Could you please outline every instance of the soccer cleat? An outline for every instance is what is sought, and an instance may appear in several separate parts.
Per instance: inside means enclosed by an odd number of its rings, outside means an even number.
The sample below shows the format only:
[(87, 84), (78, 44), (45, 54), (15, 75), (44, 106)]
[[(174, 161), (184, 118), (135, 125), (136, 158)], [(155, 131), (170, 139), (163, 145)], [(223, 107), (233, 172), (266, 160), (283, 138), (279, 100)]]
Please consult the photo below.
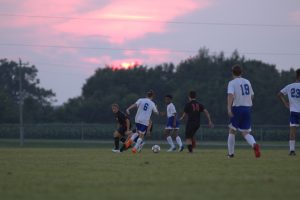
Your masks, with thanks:
[(132, 144), (133, 142), (130, 138), (129, 140), (125, 142), (125, 148), (128, 149)]
[(261, 156), (260, 149), (260, 148), (259, 144), (257, 144), (255, 143), (253, 147), (254, 153), (255, 153), (255, 157), (258, 158)]
[(227, 157), (230, 158), (234, 158), (234, 154), (228, 154)]
[(184, 145), (180, 146), (178, 152), (182, 152), (184, 150), (184, 146), (182, 146)]
[(138, 147), (137, 150), (138, 153), (140, 153), (142, 149), (145, 144), (144, 140)]
[(134, 146), (132, 149), (132, 153), (136, 154), (135, 153), (137, 152), (137, 150)]
[(289, 155), (292, 156), (296, 156), (296, 155), (295, 151), (290, 151)]
[(118, 149), (112, 149), (112, 152), (116, 153), (120, 153), (120, 150)]
[(166, 151), (168, 152), (172, 152), (176, 151), (176, 147), (171, 147)]

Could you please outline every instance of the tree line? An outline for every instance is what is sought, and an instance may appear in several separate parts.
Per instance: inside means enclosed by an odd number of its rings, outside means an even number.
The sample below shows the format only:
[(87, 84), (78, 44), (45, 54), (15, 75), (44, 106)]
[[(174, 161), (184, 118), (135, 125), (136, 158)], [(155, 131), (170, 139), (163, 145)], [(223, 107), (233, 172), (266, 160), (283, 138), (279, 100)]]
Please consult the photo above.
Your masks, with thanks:
[[(160, 111), (165, 111), (164, 96), (170, 93), (174, 98), (174, 103), (179, 113), (183, 111), (183, 107), (187, 101), (187, 95), (190, 90), (195, 90), (198, 95), (198, 99), (211, 113), (214, 123), (219, 124), (228, 124), (228, 119), (226, 110), (227, 90), (227, 85), (231, 78), (231, 67), (235, 64), (243, 65), (244, 77), (251, 81), (255, 94), (253, 110), (253, 123), (258, 124), (287, 124), (289, 112), (279, 102), (276, 95), (283, 86), (295, 80), (295, 69), (280, 71), (273, 65), (257, 60), (251, 60), (239, 55), (237, 51), (233, 52), (231, 56), (227, 57), (222, 53), (211, 55), (208, 49), (200, 49), (197, 55), (183, 60), (176, 66), (172, 63), (161, 64), (154, 67), (140, 66), (130, 70), (114, 70), (108, 67), (98, 68), (83, 86), (81, 95), (70, 99), (61, 106), (54, 108), (52, 104), (55, 94), (52, 90), (41, 88), (37, 76), (38, 71), (34, 65), (24, 64), (20, 67), (20, 63), (4, 59), (0, 60), (0, 123), (18, 123), (18, 106), (20, 102), (19, 81), (23, 81), (24, 113), (24, 123), (47, 123), (51, 122), (66, 123), (105, 123), (114, 122), (113, 116), (110, 105), (117, 102), (123, 110), (145, 94), (150, 89), (154, 89), (156, 96), (155, 101)], [(157, 118), (153, 121), (161, 123), (165, 121), (164, 117)]]

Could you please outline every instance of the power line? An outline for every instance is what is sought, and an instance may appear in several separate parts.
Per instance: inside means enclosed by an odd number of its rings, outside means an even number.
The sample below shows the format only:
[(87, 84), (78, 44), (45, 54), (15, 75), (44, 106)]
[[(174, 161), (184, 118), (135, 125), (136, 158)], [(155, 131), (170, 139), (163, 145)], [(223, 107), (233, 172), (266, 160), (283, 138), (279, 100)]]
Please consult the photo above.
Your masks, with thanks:
[(257, 27), (261, 27), (280, 28), (300, 28), (300, 25), (292, 24), (275, 24), (245, 23), (232, 23), (212, 22), (201, 22), (181, 21), (164, 21), (160, 20), (130, 19), (123, 19), (103, 18), (90, 18), (72, 17), (56, 16), (36, 15), (15, 14), (5, 13), (0, 13), (0, 16), (5, 17), (21, 17), (32, 18), (53, 19), (63, 19), (72, 20), (93, 21), (126, 21), (133, 22), (154, 23), (160, 23), (173, 24), (194, 25), (199, 25), (220, 26), (232, 26)]
[[(26, 47), (47, 48), (53, 48), (68, 49), (72, 49), (93, 50), (114, 51), (134, 51), (138, 52), (140, 51), (155, 52), (159, 53), (160, 52), (164, 53), (165, 51), (166, 50), (154, 49), (149, 49), (129, 48), (122, 48), (102, 47), (98, 47), (78, 46), (56, 45), (36, 44), (13, 43), (12, 43), (0, 43), (0, 46), (17, 47)], [(276, 56), (300, 56), (300, 53), (284, 52), (240, 52), (240, 54), (249, 55), (257, 55)], [(197, 50), (168, 50), (168, 52), (175, 53), (194, 53), (199, 51)], [(233, 53), (231, 52), (223, 52), (226, 53)], [(211, 52), (214, 53), (218, 53), (216, 52)]]

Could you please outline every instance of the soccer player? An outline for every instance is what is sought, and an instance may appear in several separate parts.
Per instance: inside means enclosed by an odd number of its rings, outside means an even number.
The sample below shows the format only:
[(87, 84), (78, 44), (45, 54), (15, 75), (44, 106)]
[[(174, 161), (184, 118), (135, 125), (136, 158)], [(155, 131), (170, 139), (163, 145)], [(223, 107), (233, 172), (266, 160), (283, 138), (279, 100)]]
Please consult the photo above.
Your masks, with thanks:
[(261, 155), (259, 146), (256, 142), (254, 138), (251, 134), (251, 113), (252, 101), (254, 94), (250, 81), (241, 77), (242, 73), (242, 69), (240, 65), (234, 65), (232, 68), (232, 72), (233, 80), (230, 81), (228, 85), (227, 107), (228, 115), (230, 119), (228, 141), (228, 158), (234, 158), (235, 135), (237, 130), (241, 132), (248, 144), (252, 147), (257, 158)]
[[(147, 98), (141, 98), (139, 99), (126, 110), (127, 114), (130, 114), (130, 110), (134, 108), (137, 108), (137, 112), (135, 118), (136, 127), (139, 138), (132, 149), (132, 153), (136, 153), (139, 146), (140, 146), (144, 139), (150, 120), (152, 113), (153, 112), (158, 115), (159, 115), (159, 113), (153, 101), (152, 101), (154, 97), (154, 93), (151, 89), (147, 94)], [(126, 148), (128, 148), (133, 142), (131, 139), (126, 142)]]
[(188, 148), (188, 150), (191, 154), (193, 151), (193, 140), (196, 133), (200, 126), (200, 115), (203, 111), (208, 121), (208, 125), (211, 129), (214, 126), (209, 113), (207, 109), (201, 104), (196, 100), (196, 92), (194, 91), (190, 91), (189, 94), (189, 102), (185, 105), (184, 112), (180, 120), (184, 119), (187, 115), (187, 121), (185, 130), (186, 144)]
[(131, 124), (129, 119), (124, 113), (120, 111), (119, 106), (118, 104), (112, 104), (111, 109), (112, 107), (112, 111), (115, 115), (115, 118), (117, 122), (117, 130), (115, 130), (113, 134), (114, 138), (114, 144), (115, 146), (113, 150), (112, 151), (116, 153), (119, 153), (120, 151), (119, 146), (119, 142), (120, 140), (124, 143), (126, 140), (125, 136), (129, 134), (130, 132)]
[[(297, 127), (299, 127), (300, 113), (300, 69), (296, 69), (296, 82), (290, 84), (286, 86), (279, 92), (278, 96), (284, 105), (284, 106), (290, 110), (290, 138), (289, 143), (290, 151), (289, 155), (294, 156), (296, 155), (295, 150), (295, 144)], [(288, 103), (284, 97), (286, 95), (287, 95), (289, 100)]]
[(165, 134), (167, 141), (170, 146), (170, 147), (167, 151), (167, 152), (171, 152), (176, 151), (176, 148), (173, 142), (172, 136), (175, 138), (177, 143), (179, 147), (179, 152), (183, 151), (184, 147), (182, 143), (182, 141), (179, 135), (178, 136), (179, 126), (179, 121), (177, 117), (177, 114), (176, 109), (173, 103), (172, 104), (172, 99), (173, 99), (172, 95), (166, 95), (165, 98), (165, 102), (167, 106), (167, 123), (165, 129)]

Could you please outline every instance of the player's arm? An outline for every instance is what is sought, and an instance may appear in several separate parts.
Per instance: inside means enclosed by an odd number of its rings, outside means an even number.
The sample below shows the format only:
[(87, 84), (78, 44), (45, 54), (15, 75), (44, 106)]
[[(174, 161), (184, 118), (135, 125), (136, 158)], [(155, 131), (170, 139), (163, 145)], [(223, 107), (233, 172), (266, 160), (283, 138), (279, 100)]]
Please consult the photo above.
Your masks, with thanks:
[(182, 120), (186, 117), (186, 113), (184, 112), (181, 117), (180, 120)]
[(156, 105), (154, 105), (153, 110), (154, 113), (159, 116), (160, 113), (159, 112)]
[(290, 102), (286, 101), (284, 94), (281, 92), (279, 92), (278, 95), (277, 95), (280, 100), (284, 105), (285, 107), (289, 109), (289, 103)]
[(213, 128), (214, 126), (213, 121), (212, 123), (211, 117), (207, 109), (204, 109), (203, 111), (208, 121), (208, 124), (209, 128)]
[(126, 128), (126, 133), (129, 134), (130, 130), (130, 121), (127, 117), (126, 120), (126, 126), (127, 130)]
[(232, 108), (232, 106), (234, 98), (233, 94), (229, 93), (228, 92), (227, 101), (227, 109), (228, 115), (229, 117), (233, 117)]
[(134, 108), (137, 108), (137, 104), (135, 103), (133, 104), (126, 109), (126, 113), (129, 115), (130, 114), (130, 110)]

